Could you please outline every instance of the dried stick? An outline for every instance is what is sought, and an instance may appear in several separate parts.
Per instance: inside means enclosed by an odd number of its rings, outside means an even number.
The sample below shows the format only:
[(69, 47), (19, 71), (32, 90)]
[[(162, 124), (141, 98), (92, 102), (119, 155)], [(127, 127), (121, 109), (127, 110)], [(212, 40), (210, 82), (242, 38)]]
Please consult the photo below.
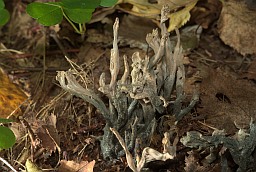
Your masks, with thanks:
[(10, 165), (12, 164), (9, 164), (6, 160), (1, 157), (0, 156), (0, 161), (1, 161), (9, 167), (13, 172), (18, 172)]

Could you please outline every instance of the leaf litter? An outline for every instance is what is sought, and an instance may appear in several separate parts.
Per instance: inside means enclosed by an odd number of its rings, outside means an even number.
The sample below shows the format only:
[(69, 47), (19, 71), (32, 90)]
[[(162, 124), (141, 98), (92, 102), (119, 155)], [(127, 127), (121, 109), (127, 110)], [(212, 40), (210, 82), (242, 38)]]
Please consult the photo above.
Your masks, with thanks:
[[(193, 92), (192, 85), (196, 82), (201, 82), (200, 93), (200, 101), (190, 114), (187, 115), (175, 126), (175, 122), (168, 113), (163, 117), (159, 118), (158, 122), (162, 120), (165, 131), (169, 130), (174, 126), (175, 134), (180, 138), (186, 137), (189, 132), (197, 131), (192, 135), (204, 144), (206, 139), (208, 144), (213, 140), (213, 132), (225, 129), (224, 135), (220, 132), (218, 137), (222, 139), (229, 139), (236, 143), (238, 131), (244, 135), (245, 141), (252, 139), (250, 124), (251, 118), (254, 118), (255, 112), (255, 84), (242, 77), (247, 77), (253, 80), (253, 75), (244, 75), (240, 76), (236, 69), (238, 60), (242, 58), (233, 54), (227, 54), (233, 50), (228, 49), (219, 51), (218, 47), (209, 47), (207, 42), (202, 50), (202, 41), (209, 37), (217, 39), (207, 33), (202, 33), (199, 46), (195, 51), (188, 54), (189, 61), (186, 65), (187, 75), (187, 80), (185, 84), (185, 91), (188, 95), (186, 102), (188, 103), (190, 96)], [(126, 161), (121, 160), (111, 163), (102, 159), (99, 142), (97, 140), (99, 136), (103, 135), (103, 128), (106, 122), (95, 108), (77, 97), (73, 97), (53, 86), (52, 85), (46, 95), (37, 94), (38, 99), (42, 96), (43, 100), (37, 104), (35, 109), (33, 103), (28, 106), (23, 116), (32, 132), (38, 139), (38, 145), (43, 146), (36, 148), (30, 145), (32, 141), (26, 134), (30, 130), (16, 122), (13, 126), (20, 136), (19, 143), (13, 149), (11, 158), (25, 164), (27, 158), (31, 158), (38, 167), (55, 170), (60, 169), (56, 164), (71, 164), (71, 170), (75, 170), (78, 166), (87, 164), (96, 160), (95, 164), (88, 168), (94, 168), (94, 171), (115, 171), (123, 169), (127, 166)], [(201, 171), (220, 171), (220, 169), (227, 169), (238, 170), (238, 165), (244, 168), (243, 164), (239, 163), (235, 156), (240, 156), (239, 151), (235, 152), (239, 154), (232, 153), (232, 147), (224, 147), (216, 142), (212, 142), (215, 148), (205, 147), (201, 146), (201, 150), (189, 148), (178, 142), (177, 147), (177, 156), (175, 161), (168, 161), (157, 167), (170, 170), (175, 168), (178, 171)], [(82, 47), (79, 51), (85, 51), (79, 58), (79, 64), (83, 63), (86, 58), (84, 69), (78, 68), (79, 73), (83, 71), (82, 75), (89, 79), (85, 82), (79, 81), (83, 86), (95, 90), (99, 87), (97, 79), (104, 70), (106, 73), (106, 84), (112, 79), (108, 71), (110, 51), (109, 44), (90, 43), (91, 46), (89, 50)], [(149, 146), (162, 153), (161, 139), (164, 137), (160, 127), (155, 134), (155, 141)], [(129, 58), (136, 48), (131, 49), (124, 46), (120, 48), (120, 54), (127, 54)], [(196, 51), (200, 51), (201, 54), (205, 54), (204, 59), (199, 61)], [(70, 42), (60, 38), (64, 45), (71, 49)], [(57, 83), (52, 79), (46, 81), (47, 86)], [(56, 116), (56, 122), (50, 123), (45, 119), (50, 115), (54, 122)], [(18, 168), (22, 167), (17, 163), (13, 163), (14, 167)], [(171, 144), (175, 140), (175, 136), (170, 138)], [(1, 153), (1, 156), (10, 157), (10, 155)], [(32, 42), (25, 47), (31, 49)], [(154, 162), (150, 162), (147, 166), (151, 167)], [(245, 163), (250, 162), (250, 158), (244, 161)], [(235, 61), (235, 65), (229, 62), (231, 60)], [(142, 57), (146, 53), (141, 50)], [(56, 63), (57, 68), (62, 63)], [(34, 152), (31, 157), (31, 147)], [(121, 66), (121, 73), (125, 69)], [(206, 21), (206, 26), (211, 22)], [(212, 54), (207, 53), (207, 48)], [(222, 48), (223, 44), (217, 44)], [(97, 58), (94, 61), (94, 53)], [(254, 69), (253, 65), (248, 69)], [(242, 67), (247, 64), (241, 63)], [(214, 50), (218, 53), (216, 57)], [(130, 64), (131, 59), (127, 58)], [(248, 152), (249, 157), (252, 152)], [(230, 158), (230, 153), (234, 158)], [(154, 165), (156, 168), (159, 163)], [(250, 61), (250, 56), (247, 62)], [(230, 72), (234, 69), (235, 72)], [(47, 88), (40, 88), (43, 90)]]

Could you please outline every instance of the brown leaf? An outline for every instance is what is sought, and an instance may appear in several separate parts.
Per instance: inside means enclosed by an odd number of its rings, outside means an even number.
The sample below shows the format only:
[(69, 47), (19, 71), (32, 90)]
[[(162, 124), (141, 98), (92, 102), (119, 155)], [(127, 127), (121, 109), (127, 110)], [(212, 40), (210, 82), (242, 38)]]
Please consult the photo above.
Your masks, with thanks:
[(192, 152), (188, 152), (189, 155), (185, 157), (185, 165), (184, 170), (187, 172), (202, 172), (206, 171), (206, 168), (202, 166), (199, 163), (199, 159), (194, 155), (196, 154)]
[(51, 114), (48, 118), (47, 120), (47, 124), (52, 125), (55, 129), (56, 127), (57, 119), (56, 114), (55, 116), (52, 112)]
[(256, 88), (251, 85), (247, 80), (238, 80), (236, 77), (229, 74), (220, 69), (215, 70), (210, 68), (208, 75), (202, 81), (200, 94), (201, 104), (202, 107), (197, 109), (200, 115), (206, 115), (206, 123), (211, 125), (219, 129), (225, 129), (226, 133), (233, 134), (237, 130), (233, 122), (235, 122), (237, 126), (243, 128), (247, 126), (250, 122), (250, 118), (255, 118), (256, 110)]
[(249, 79), (254, 80), (256, 81), (256, 59), (254, 59), (250, 65), (250, 67), (248, 69), (247, 73), (246, 73), (242, 76), (245, 77)]
[[(131, 46), (129, 47), (138, 47), (143, 49), (147, 49), (147, 46), (145, 38), (147, 34), (157, 27), (158, 26), (149, 19), (135, 16), (131, 15), (128, 15), (123, 17), (121, 23), (120, 22), (119, 36), (123, 38), (123, 39), (120, 40), (120, 43), (123, 45), (127, 44)], [(139, 25), (136, 23), (140, 23)]]
[(220, 36), (220, 37), (224, 43), (232, 47), (237, 50), (237, 51), (243, 55), (248, 54), (252, 54), (256, 53), (256, 22), (255, 17), (256, 19), (256, 15), (255, 11), (249, 10), (244, 2), (245, 1), (225, 1), (218, 23), (218, 28)]
[(2, 69), (0, 67), (0, 118), (5, 118), (9, 116), (12, 112), (16, 110), (17, 111), (13, 114), (15, 115), (19, 115), (20, 111), (19, 107), (27, 98), (27, 97), (24, 92), (9, 80), (8, 76), (4, 73)]
[(43, 126), (39, 127), (35, 133), (41, 141), (41, 143), (42, 147), (46, 149), (51, 153), (56, 151), (57, 148), (60, 153), (60, 146), (59, 148), (60, 143), (60, 139), (58, 133), (56, 129), (53, 125), (41, 125)]
[(207, 29), (212, 22), (216, 21), (219, 17), (222, 6), (222, 4), (220, 1), (212, 0), (202, 0), (197, 3), (197, 5), (191, 11), (191, 20), (195, 22), (199, 25), (203, 27), (205, 29)]
[(73, 161), (71, 161), (61, 160), (60, 165), (58, 169), (58, 172), (65, 172), (63, 171), (68, 172), (93, 172), (93, 169), (95, 164), (95, 160), (91, 161), (92, 162), (84, 161), (79, 162), (81, 163), (77, 163)]

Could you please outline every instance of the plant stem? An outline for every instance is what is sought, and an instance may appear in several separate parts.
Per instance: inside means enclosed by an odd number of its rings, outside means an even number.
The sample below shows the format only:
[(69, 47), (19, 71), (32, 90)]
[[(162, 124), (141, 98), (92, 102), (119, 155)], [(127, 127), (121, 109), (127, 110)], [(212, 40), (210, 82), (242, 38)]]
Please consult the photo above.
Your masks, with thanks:
[(83, 33), (83, 28), (81, 23), (79, 23), (79, 29), (80, 33)]
[(77, 33), (82, 34), (82, 32), (78, 30), (78, 29), (74, 24), (68, 17), (64, 12), (62, 8), (61, 7), (63, 15), (71, 25), (73, 27)]

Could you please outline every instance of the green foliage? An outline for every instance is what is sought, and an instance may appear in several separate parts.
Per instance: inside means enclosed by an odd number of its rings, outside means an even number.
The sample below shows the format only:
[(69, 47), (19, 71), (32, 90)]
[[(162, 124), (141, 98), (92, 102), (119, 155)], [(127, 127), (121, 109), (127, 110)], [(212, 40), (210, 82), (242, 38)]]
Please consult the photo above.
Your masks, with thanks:
[(112, 6), (116, 4), (118, 0), (101, 0), (101, 1), (100, 5), (104, 7), (108, 7)]
[[(57, 24), (61, 22), (64, 16), (71, 25), (72, 25), (76, 32), (81, 34), (84, 33), (85, 29), (85, 23), (89, 22), (91, 20), (92, 14), (95, 10), (95, 8), (99, 7), (100, 5), (105, 7), (112, 6), (118, 1), (116, 0), (62, 0), (59, 2), (52, 2), (46, 3), (34, 2), (28, 5), (26, 10), (29, 15), (33, 18), (34, 18), (41, 24), (45, 26), (49, 26)], [(78, 25), (79, 27), (76, 26)]]
[(10, 119), (8, 119), (0, 118), (0, 123), (9, 123), (14, 121)]
[(26, 9), (28, 14), (32, 17), (38, 20), (39, 23), (46, 26), (49, 26), (57, 24), (61, 22), (63, 17), (62, 12), (61, 6), (56, 3), (43, 3), (36, 2), (29, 4)]
[[(7, 149), (12, 147), (15, 143), (16, 139), (14, 134), (11, 129), (7, 128), (9, 127), (0, 126), (0, 150), (3, 149)], [(0, 123), (8, 123), (13, 121), (9, 119), (6, 119), (0, 118)]]
[(61, 0), (61, 3), (62, 1), (64, 7), (66, 8), (75, 9), (94, 9), (98, 7), (100, 5), (101, 1), (102, 0)]
[(4, 0), (0, 0), (0, 26), (5, 25), (8, 21), (10, 17), (10, 15), (8, 11), (4, 8), (5, 6), (4, 2), (2, 1)]
[(71, 21), (72, 20), (74, 22), (79, 24), (80, 23), (84, 23), (89, 22), (92, 16), (92, 11), (93, 13), (94, 9), (72, 9), (64, 8), (64, 11)]

